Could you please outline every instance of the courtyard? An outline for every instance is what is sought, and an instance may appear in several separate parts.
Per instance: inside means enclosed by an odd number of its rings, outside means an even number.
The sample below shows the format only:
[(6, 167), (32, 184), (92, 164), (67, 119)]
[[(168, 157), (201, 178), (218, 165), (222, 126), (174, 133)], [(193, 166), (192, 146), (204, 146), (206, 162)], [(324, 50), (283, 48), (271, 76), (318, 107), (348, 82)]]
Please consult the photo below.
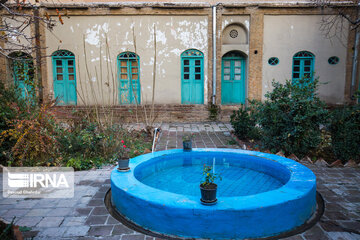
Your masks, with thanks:
[[(0, 216), (7, 221), (11, 221), (15, 216), (15, 224), (28, 227), (28, 231), (24, 232), (24, 237), (30, 239), (110, 239), (135, 240), (160, 239), (155, 237), (138, 232), (120, 223), (109, 214), (104, 204), (104, 197), (110, 186), (110, 173), (115, 166), (105, 166), (99, 169), (75, 172), (75, 193), (74, 198), (68, 199), (17, 199), (3, 198), (1, 193), (0, 206)], [(325, 211), (319, 222), (310, 229), (300, 234), (286, 238), (295, 240), (360, 239), (360, 184), (360, 169), (351, 167), (333, 168), (301, 162), (312, 170), (317, 178), (317, 189), (324, 199), (325, 203)], [(194, 134), (193, 147), (198, 148), (240, 148), (231, 136), (230, 132), (232, 128), (230, 124), (218, 122), (210, 122), (208, 123), (181, 123), (161, 124), (162, 132), (156, 147), (156, 151), (182, 148), (182, 136), (186, 133), (190, 132)], [(142, 127), (134, 124), (133, 128), (138, 129)]]

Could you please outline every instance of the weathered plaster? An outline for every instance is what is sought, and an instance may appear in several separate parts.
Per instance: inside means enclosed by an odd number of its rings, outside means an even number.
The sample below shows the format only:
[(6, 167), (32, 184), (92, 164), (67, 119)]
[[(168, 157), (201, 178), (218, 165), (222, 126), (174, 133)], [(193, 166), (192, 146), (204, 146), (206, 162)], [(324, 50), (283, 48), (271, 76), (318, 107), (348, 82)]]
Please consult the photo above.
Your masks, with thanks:
[[(84, 104), (78, 94), (82, 94), (87, 104), (101, 103), (106, 104), (113, 102), (117, 95), (112, 93), (114, 88), (116, 91), (117, 55), (124, 51), (134, 51), (133, 29), (135, 34), (136, 51), (140, 58), (140, 79), (143, 91), (142, 98), (142, 103), (151, 101), (152, 91), (152, 81), (154, 58), (154, 25), (156, 28), (157, 54), (155, 103), (177, 104), (181, 103), (181, 83), (180, 54), (187, 49), (194, 48), (204, 52), (204, 103), (208, 102), (208, 64), (208, 37), (208, 19), (206, 15), (200, 16), (138, 16), (74, 16), (64, 19), (64, 24), (55, 28), (53, 34), (47, 33), (48, 45), (47, 52), (48, 56), (58, 49), (66, 49), (73, 52), (76, 57), (78, 100), (78, 105)], [(48, 80), (51, 90), (53, 78), (51, 58), (47, 60)], [(89, 81), (95, 77), (96, 81)], [(111, 97), (106, 96), (110, 92)], [(57, 40), (56, 35), (61, 41)]]

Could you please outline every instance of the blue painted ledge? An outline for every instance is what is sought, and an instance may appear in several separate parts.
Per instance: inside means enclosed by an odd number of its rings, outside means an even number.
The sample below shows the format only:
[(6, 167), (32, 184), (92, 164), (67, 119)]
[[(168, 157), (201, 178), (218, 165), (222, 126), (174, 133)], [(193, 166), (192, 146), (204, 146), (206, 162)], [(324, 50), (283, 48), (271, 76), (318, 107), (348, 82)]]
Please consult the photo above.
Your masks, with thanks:
[[(316, 209), (316, 178), (310, 169), (292, 160), (272, 154), (242, 150), (226, 149), (194, 149), (190, 152), (185, 152), (181, 149), (177, 149), (147, 154), (131, 159), (130, 164), (131, 171), (124, 173), (118, 172), (115, 167), (111, 174), (112, 202), (118, 212), (133, 222), (149, 230), (173, 236), (197, 238), (224, 239), (232, 239), (255, 238), (273, 236), (292, 229), (301, 225), (312, 216)], [(275, 190), (247, 196), (225, 197), (219, 197), (216, 206), (205, 206), (201, 204), (198, 197), (167, 192), (147, 186), (135, 178), (134, 171), (144, 163), (151, 165), (151, 161), (159, 157), (170, 159), (173, 154), (218, 154), (219, 152), (227, 155), (232, 154), (238, 158), (245, 155), (256, 157), (253, 163), (268, 161), (267, 164), (273, 168), (279, 168), (279, 174), (287, 168), (289, 179), (282, 187)]]

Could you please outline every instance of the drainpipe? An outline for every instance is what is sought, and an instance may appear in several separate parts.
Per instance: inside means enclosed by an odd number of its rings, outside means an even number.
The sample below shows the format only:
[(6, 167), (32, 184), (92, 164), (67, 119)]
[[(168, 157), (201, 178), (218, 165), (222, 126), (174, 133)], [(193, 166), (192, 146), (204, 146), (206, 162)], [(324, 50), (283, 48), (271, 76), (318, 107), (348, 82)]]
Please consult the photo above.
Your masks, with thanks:
[(213, 49), (213, 87), (212, 102), (213, 104), (217, 103), (215, 102), (216, 98), (216, 5), (212, 7), (213, 13)]
[(36, 69), (37, 87), (38, 91), (39, 103), (40, 105), (43, 101), (43, 84), (41, 70), (41, 57), (40, 28), (40, 24), (39, 20), (40, 16), (39, 9), (37, 6), (34, 9), (34, 15), (35, 35), (35, 41)]
[[(360, 26), (359, 25), (356, 29), (355, 41), (354, 48), (353, 60), (352, 73), (351, 89), (350, 94), (351, 99), (353, 99), (353, 96), (356, 90), (355, 87), (357, 75), (358, 61), (358, 53), (360, 38), (360, 29), (359, 31)], [(360, 9), (360, 6), (359, 7)], [(358, 15), (359, 17), (359, 14)]]

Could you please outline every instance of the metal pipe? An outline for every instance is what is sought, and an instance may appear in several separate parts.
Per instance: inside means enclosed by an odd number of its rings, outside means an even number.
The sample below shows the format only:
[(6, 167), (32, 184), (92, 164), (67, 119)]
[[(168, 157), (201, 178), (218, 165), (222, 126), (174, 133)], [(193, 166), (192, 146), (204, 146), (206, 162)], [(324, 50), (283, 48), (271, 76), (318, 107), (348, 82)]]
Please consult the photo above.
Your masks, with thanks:
[(356, 90), (355, 88), (356, 80), (358, 73), (357, 75), (358, 61), (358, 51), (360, 39), (360, 33), (359, 26), (356, 30), (355, 40), (354, 49), (353, 59), (352, 74), (351, 87), (350, 96), (352, 100), (353, 98), (353, 96)]
[(158, 128), (155, 128), (154, 131), (154, 135), (152, 147), (152, 154), (154, 152), (155, 142), (157, 134)]
[(217, 103), (215, 102), (216, 96), (216, 51), (217, 53), (216, 48), (216, 5), (212, 7), (213, 13), (213, 49), (213, 87), (212, 102), (213, 104)]

